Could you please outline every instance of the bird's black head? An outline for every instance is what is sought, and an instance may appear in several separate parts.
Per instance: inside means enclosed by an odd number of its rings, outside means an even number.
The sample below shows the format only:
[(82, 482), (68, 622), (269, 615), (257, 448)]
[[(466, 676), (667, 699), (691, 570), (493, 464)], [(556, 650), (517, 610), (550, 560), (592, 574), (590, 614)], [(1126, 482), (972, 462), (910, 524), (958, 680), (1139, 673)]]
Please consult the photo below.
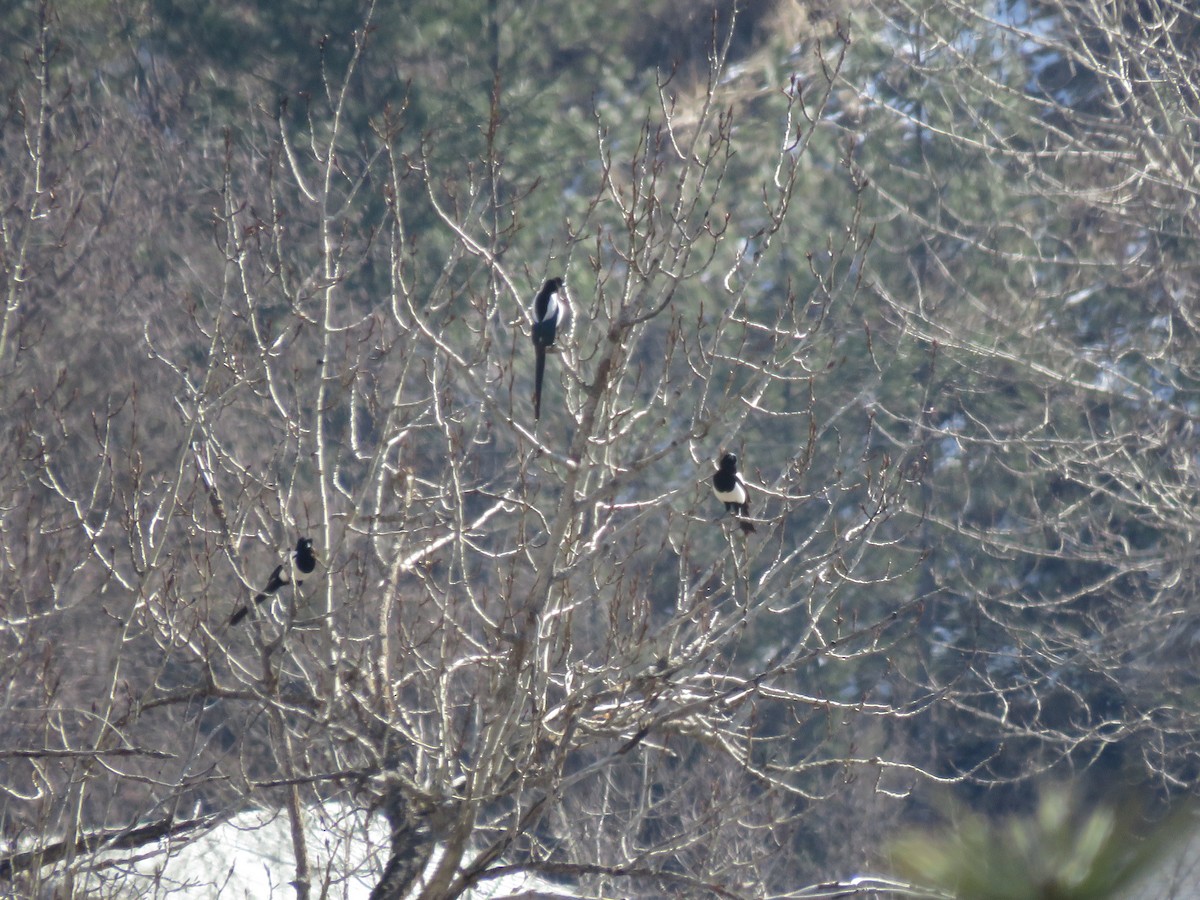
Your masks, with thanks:
[(312, 552), (313, 542), (311, 538), (302, 537), (297, 540), (296, 549), (297, 554), (306, 554)]
[(737, 468), (738, 459), (736, 455), (732, 453), (725, 453), (720, 460), (720, 470), (734, 472)]
[(543, 286), (543, 290), (552, 291), (558, 291), (562, 289), (564, 283), (564, 279), (560, 277), (547, 279)]

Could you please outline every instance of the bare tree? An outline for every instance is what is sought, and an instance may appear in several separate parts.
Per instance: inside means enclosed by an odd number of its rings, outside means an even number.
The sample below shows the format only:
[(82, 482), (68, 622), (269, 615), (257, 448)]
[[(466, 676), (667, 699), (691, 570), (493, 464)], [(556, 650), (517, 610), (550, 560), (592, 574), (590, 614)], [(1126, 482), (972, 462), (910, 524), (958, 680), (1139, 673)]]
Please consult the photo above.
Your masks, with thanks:
[[(173, 289), (142, 330), (153, 372), (93, 409), (92, 446), (69, 462), (45, 450), (15, 459), (7, 498), (32, 485), (56, 528), (20, 526), (50, 568), (4, 625), (22, 671), (36, 655), (24, 623), (79, 623), (41, 675), (22, 680), (17, 705), (43, 694), (7, 765), (10, 806), (41, 811), (42, 857), (9, 856), (9, 870), (101, 888), (117, 871), (90, 865), (94, 846), (129, 846), (137, 823), (158, 823), (145, 837), (202, 826), (247, 806), (283, 808), (293, 821), (292, 883), (299, 897), (318, 892), (324, 873), (304, 841), (304, 819), (325, 800), (351, 798), (385, 816), (392, 838), (380, 856), (378, 896), (455, 896), (509, 866), (537, 869), (587, 890), (751, 895), (784, 890), (798, 869), (776, 851), (828, 833), (805, 820), (804, 806), (836, 796), (854, 771), (901, 792), (918, 772), (887, 753), (884, 732), (849, 727), (895, 716), (898, 707), (869, 695), (892, 649), (915, 625), (921, 598), (899, 595), (870, 611), (844, 608), (843, 593), (905, 580), (921, 552), (877, 562), (872, 554), (912, 487), (905, 447), (879, 450), (869, 401), (887, 375), (871, 365), (850, 390), (837, 379), (842, 344), (870, 334), (834, 309), (857, 304), (870, 232), (860, 225), (864, 183), (850, 167), (824, 180), (842, 199), (844, 222), (796, 253), (796, 192), (847, 44), (831, 22), (806, 38), (811, 69), (778, 93), (721, 86), (734, 19), (714, 33), (705, 76), (659, 82), (657, 110), (632, 126), (613, 110), (573, 111), (576, 133), (594, 136), (585, 186), (562, 193), (504, 162), (504, 80), (489, 100), (493, 125), (475, 160), (448, 161), (441, 133), (411, 134), (404, 109), (363, 107), (358, 87), (372, 56), (370, 20), (356, 34), (344, 71), (329, 71), (323, 95), (294, 101), (215, 143), (219, 180), (204, 194), (214, 246), (180, 240)], [(544, 277), (566, 274), (568, 315), (550, 363), (541, 425), (533, 421), (527, 303)], [(740, 450), (757, 532), (747, 537), (709, 492), (720, 451)], [(38, 223), (38, 170), (51, 159), (26, 115), (30, 167), (8, 219)], [(20, 290), (48, 296), (52, 284), (9, 267), (10, 321), (23, 323)], [(312, 538), (320, 561), (309, 574), (287, 557), (298, 537)], [(771, 108), (744, 137), (737, 126), (751, 103)], [(82, 680), (69, 698), (54, 694), (62, 677)], [(5, 517), (6, 547), (16, 547), (17, 519)], [(804, 264), (781, 280), (779, 258)], [(247, 621), (231, 626), (230, 613), (249, 604)], [(75, 656), (89, 633), (96, 657)], [(757, 203), (732, 200), (751, 183)]]
[[(938, 732), (948, 751), (944, 769), (987, 783), (1010, 783), (1038, 770), (1104, 770), (1155, 779), (1164, 796), (1195, 786), (1195, 721), (1192, 706), (1192, 584), (1186, 562), (1194, 534), (1191, 375), (1197, 350), (1190, 288), (1194, 285), (1194, 152), (1196, 12), (1185, 4), (1084, 2), (1058, 4), (876, 3), (880, 31), (891, 35), (880, 92), (857, 108), (858, 164), (875, 175), (884, 147), (902, 176), (875, 180), (870, 212), (899, 226), (878, 231), (877, 244), (906, 257), (908, 265), (881, 272), (874, 285), (902, 330), (937, 348), (937, 369), (920, 412), (893, 402), (885, 415), (926, 436), (935, 477), (927, 480), (921, 509), (939, 581), (937, 654), (910, 671), (916, 684), (949, 686)], [(974, 723), (985, 723), (994, 736), (981, 742)]]

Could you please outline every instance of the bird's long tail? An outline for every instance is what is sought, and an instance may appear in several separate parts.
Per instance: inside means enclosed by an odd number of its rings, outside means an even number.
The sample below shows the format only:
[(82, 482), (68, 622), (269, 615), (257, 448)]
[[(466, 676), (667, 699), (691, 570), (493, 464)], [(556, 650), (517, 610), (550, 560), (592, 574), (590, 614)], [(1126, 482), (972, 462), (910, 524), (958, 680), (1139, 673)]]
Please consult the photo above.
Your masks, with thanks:
[(534, 405), (535, 407), (535, 421), (540, 419), (540, 410), (541, 394), (545, 368), (546, 358), (545, 347), (537, 346), (536, 351), (535, 378)]
[[(229, 625), (235, 625), (244, 619), (249, 612), (252, 605), (260, 604), (287, 583), (284, 573), (284, 565), (276, 567), (263, 591), (255, 595), (251, 603), (241, 607), (234, 612), (230, 619)], [(304, 582), (296, 582), (301, 585)]]
[[(754, 533), (756, 529), (753, 523), (747, 521), (739, 517), (739, 525), (745, 534)], [(750, 504), (748, 499), (747, 502), (742, 506), (741, 515), (746, 516), (750, 516)]]
[[(230, 619), (230, 625), (235, 625), (244, 619), (250, 611), (251, 605), (248, 604), (241, 607), (233, 613)], [(268, 598), (268, 592), (260, 592), (252, 599), (252, 604), (260, 604)]]

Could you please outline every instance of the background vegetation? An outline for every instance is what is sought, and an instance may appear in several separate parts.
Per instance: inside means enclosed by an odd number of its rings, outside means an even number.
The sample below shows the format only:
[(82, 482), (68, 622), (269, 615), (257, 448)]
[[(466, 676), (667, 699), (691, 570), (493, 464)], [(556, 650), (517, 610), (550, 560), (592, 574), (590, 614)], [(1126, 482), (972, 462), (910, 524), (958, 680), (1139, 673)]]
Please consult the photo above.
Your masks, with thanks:
[[(2, 12), (0, 194), (0, 724), (0, 873), (16, 894), (128, 895), (134, 888), (89, 853), (102, 838), (126, 846), (192, 833), (248, 807), (284, 810), (296, 836), (278, 880), (301, 897), (338, 890), (302, 838), (304, 817), (321, 803), (349, 803), (386, 819), (391, 836), (370, 861), (377, 896), (454, 897), (514, 866), (563, 881), (584, 896), (783, 897), (878, 866), (886, 842), (946, 789), (979, 812), (1028, 808), (1043, 777), (1133, 787), (1162, 803), (1192, 793), (1200, 777), (1196, 517), (1198, 139), (1200, 16), (1173, 0), (851, 2), (675, 0), (606, 4), (496, 0), (188, 4), (167, 0), (28, 2)], [(544, 277), (566, 273), (572, 310), (549, 368), (541, 423), (532, 421), (527, 305)], [(315, 539), (319, 568), (237, 629), (226, 624), (303, 534)], [(752, 487), (757, 533), (744, 538), (706, 486), (722, 450), (738, 451)]]

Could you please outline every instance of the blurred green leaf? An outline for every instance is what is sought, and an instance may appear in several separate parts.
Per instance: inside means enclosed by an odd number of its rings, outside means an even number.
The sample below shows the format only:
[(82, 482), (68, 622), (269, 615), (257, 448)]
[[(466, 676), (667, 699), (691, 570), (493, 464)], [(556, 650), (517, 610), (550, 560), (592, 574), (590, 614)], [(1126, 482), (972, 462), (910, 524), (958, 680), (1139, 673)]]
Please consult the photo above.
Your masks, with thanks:
[(890, 848), (890, 861), (897, 874), (931, 889), (944, 891), (961, 900), (1103, 900), (1116, 897), (1137, 880), (1150, 874), (1182, 837), (1189, 833), (1190, 809), (1183, 808), (1148, 826), (1139, 803), (1087, 807), (1079, 795), (1061, 786), (1045, 790), (1032, 814), (993, 819), (957, 808), (950, 811), (948, 824), (938, 830), (916, 831), (894, 841)]

